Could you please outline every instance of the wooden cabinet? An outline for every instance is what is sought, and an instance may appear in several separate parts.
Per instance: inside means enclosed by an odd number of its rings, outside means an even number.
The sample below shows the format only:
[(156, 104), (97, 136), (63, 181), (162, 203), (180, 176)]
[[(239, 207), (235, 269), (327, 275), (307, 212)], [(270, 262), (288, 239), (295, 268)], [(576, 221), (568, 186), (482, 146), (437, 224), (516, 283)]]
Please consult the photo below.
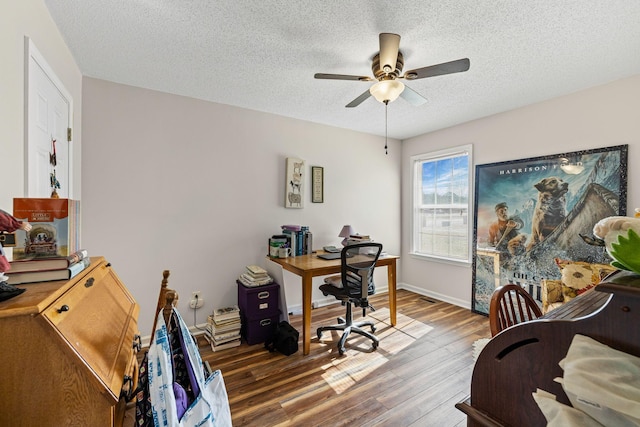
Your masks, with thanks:
[(47, 282), (22, 285), (27, 291), (17, 297), (0, 303), (0, 341), (2, 345), (0, 352), (3, 367), (0, 371), (0, 425), (75, 426), (106, 426), (121, 425), (126, 402), (121, 397), (122, 387), (130, 384), (124, 377), (135, 377), (136, 355), (139, 342), (137, 323), (139, 308), (135, 301), (109, 264), (101, 257), (91, 258), (91, 265), (70, 281)]

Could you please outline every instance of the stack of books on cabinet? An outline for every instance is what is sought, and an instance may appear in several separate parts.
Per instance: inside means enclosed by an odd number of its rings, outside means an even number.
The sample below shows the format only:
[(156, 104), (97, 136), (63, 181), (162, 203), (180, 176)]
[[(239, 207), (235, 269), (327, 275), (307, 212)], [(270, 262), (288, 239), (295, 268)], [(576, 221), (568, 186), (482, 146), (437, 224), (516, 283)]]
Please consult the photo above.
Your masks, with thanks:
[(35, 258), (14, 260), (10, 262), (10, 269), (3, 274), (7, 277), (6, 282), (10, 285), (15, 285), (58, 280), (68, 280), (76, 276), (88, 266), (90, 262), (87, 250), (80, 250), (68, 256), (62, 257), (41, 257)]
[(245, 272), (241, 274), (237, 279), (246, 286), (253, 287), (265, 285), (273, 283), (273, 278), (269, 276), (266, 270), (259, 266), (255, 265), (248, 265)]
[(210, 344), (212, 351), (219, 351), (225, 349), (239, 346), (241, 338), (241, 325), (240, 310), (238, 306), (233, 306), (214, 310), (213, 314), (208, 317), (208, 322), (204, 336)]

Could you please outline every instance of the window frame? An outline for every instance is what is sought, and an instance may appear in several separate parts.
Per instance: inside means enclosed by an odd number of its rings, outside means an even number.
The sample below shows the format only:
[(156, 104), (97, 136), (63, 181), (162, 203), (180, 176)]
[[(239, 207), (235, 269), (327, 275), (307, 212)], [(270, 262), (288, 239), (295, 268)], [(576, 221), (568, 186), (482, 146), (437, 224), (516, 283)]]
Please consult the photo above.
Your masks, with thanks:
[[(410, 160), (411, 170), (411, 221), (409, 254), (414, 257), (431, 261), (435, 261), (460, 265), (472, 265), (473, 227), (473, 198), (475, 193), (473, 190), (473, 144), (465, 144), (467, 145), (458, 146), (431, 152), (423, 153), (411, 156)], [(436, 161), (463, 156), (467, 156), (468, 177), (467, 184), (467, 191), (468, 195), (467, 206), (467, 255), (466, 259), (454, 258), (447, 256), (418, 252), (415, 247), (419, 242), (418, 233), (420, 229), (420, 223), (421, 217), (419, 211), (422, 205), (422, 196), (420, 193), (422, 186), (422, 168), (418, 166), (427, 161)]]

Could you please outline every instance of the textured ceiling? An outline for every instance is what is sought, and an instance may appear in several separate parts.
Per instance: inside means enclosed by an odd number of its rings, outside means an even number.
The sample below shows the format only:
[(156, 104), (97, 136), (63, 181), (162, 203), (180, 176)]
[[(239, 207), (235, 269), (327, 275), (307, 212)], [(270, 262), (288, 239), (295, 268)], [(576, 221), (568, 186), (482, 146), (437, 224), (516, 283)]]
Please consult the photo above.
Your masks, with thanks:
[(84, 76), (111, 81), (384, 136), (384, 106), (371, 97), (354, 109), (344, 106), (365, 91), (371, 82), (315, 80), (314, 72), (371, 76), (371, 58), (379, 51), (378, 34), (385, 31), (400, 34), (406, 70), (468, 57), (472, 65), (467, 72), (404, 82), (429, 100), (425, 105), (414, 107), (401, 98), (388, 105), (388, 137), (404, 139), (640, 73), (640, 0), (532, 0), (364, 1), (328, 0), (318, 1), (228, 0), (44, 0)]

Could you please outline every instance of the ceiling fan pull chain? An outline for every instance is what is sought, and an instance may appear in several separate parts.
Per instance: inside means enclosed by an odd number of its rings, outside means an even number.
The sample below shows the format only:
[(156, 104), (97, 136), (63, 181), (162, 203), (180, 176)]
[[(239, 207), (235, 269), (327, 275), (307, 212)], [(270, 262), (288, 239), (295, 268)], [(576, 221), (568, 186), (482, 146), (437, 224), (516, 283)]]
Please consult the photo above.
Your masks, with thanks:
[(388, 107), (388, 101), (384, 101), (385, 105), (385, 154), (388, 155), (388, 146), (387, 142), (388, 128), (387, 111)]

